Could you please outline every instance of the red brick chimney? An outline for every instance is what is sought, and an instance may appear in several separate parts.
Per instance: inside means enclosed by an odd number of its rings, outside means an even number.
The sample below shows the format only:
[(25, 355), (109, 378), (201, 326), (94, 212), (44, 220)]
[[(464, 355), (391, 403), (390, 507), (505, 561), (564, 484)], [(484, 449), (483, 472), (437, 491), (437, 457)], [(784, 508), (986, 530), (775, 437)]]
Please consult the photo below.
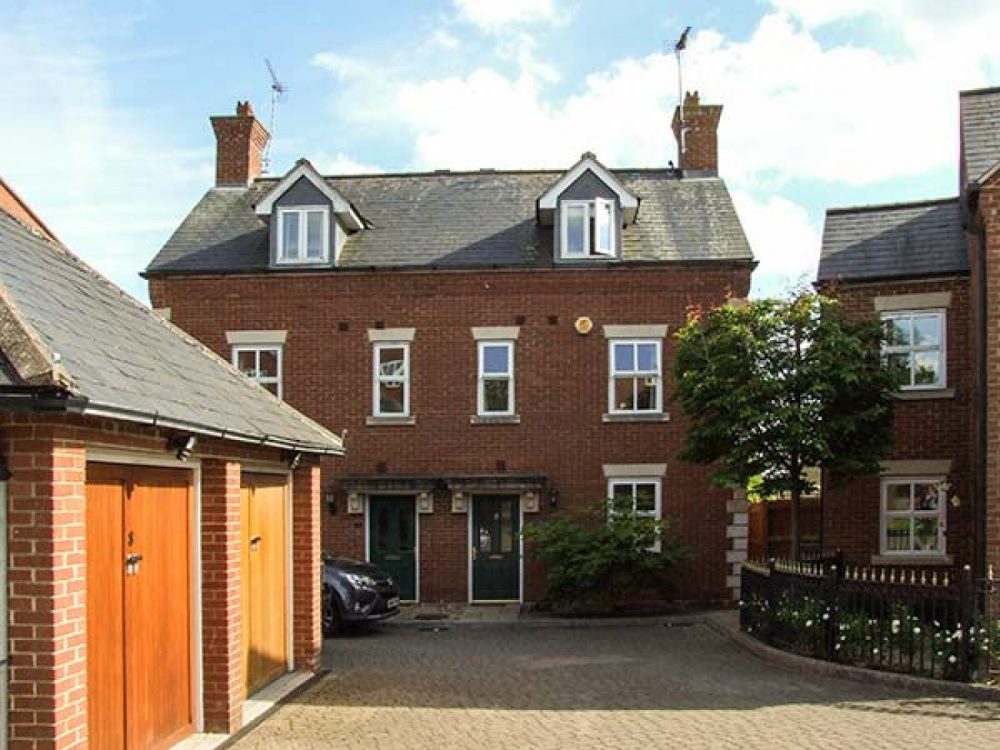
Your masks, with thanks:
[(671, 127), (678, 142), (678, 165), (679, 169), (718, 172), (718, 155), (717, 132), (722, 110), (722, 105), (700, 105), (699, 92), (686, 92), (683, 107), (684, 133), (682, 140), (681, 127), (681, 107), (676, 107)]
[(271, 136), (256, 117), (249, 101), (242, 102), (237, 101), (235, 116), (214, 116), (210, 118), (217, 142), (216, 185), (247, 185), (261, 174), (263, 152)]

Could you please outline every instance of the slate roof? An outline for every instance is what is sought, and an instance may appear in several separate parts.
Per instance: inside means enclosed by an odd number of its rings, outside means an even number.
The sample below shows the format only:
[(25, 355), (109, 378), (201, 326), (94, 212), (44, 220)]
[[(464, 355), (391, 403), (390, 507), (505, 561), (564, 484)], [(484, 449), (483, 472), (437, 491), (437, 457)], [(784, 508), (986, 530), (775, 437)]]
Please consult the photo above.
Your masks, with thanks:
[[(552, 266), (552, 227), (538, 226), (535, 201), (564, 173), (557, 171), (484, 171), (326, 177), (327, 182), (347, 198), (372, 227), (349, 237), (339, 260), (340, 268), (421, 267)], [(614, 170), (614, 174), (641, 199), (638, 220), (623, 232), (623, 261), (753, 261), (752, 253), (724, 182), (717, 178), (679, 178), (673, 170)], [(268, 240), (264, 223), (254, 214), (253, 207), (278, 181), (274, 179), (258, 179), (250, 188), (214, 187), (205, 194), (147, 268), (146, 275), (177, 273), (263, 271), (268, 268)]]
[(977, 181), (1000, 161), (1000, 88), (992, 88), (962, 92), (960, 96), (960, 118), (966, 177), (967, 181)]
[(912, 277), (967, 272), (969, 268), (967, 247), (961, 225), (958, 198), (849, 208), (828, 209), (825, 221), (818, 274), (819, 281), (898, 277)]
[(0, 378), (12, 382), (3, 389), (8, 393), (25, 386), (62, 388), (86, 401), (82, 412), (156, 424), (198, 433), (310, 452), (342, 453), (341, 439), (271, 395), (204, 346), (120, 290), (61, 245), (34, 232), (0, 210), (0, 349), (17, 377)]

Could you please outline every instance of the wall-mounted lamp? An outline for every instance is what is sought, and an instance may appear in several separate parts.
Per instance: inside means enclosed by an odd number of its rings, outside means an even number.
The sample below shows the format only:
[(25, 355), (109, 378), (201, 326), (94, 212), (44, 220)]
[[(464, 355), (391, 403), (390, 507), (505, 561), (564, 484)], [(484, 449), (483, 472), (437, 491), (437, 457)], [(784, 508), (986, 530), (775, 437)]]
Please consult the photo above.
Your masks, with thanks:
[(174, 452), (178, 460), (183, 461), (187, 461), (193, 452), (197, 444), (197, 437), (190, 434), (173, 434), (168, 437), (167, 445), (167, 449)]
[(560, 495), (558, 490), (553, 487), (549, 489), (548, 497), (549, 501), (549, 505), (551, 509), (555, 509), (558, 507)]
[(332, 484), (326, 487), (324, 494), (324, 501), (330, 515), (336, 515), (337, 510), (335, 489)]
[(285, 453), (285, 457), (289, 470), (294, 471), (298, 468), (301, 463), (302, 457), (302, 453), (297, 451), (289, 451)]

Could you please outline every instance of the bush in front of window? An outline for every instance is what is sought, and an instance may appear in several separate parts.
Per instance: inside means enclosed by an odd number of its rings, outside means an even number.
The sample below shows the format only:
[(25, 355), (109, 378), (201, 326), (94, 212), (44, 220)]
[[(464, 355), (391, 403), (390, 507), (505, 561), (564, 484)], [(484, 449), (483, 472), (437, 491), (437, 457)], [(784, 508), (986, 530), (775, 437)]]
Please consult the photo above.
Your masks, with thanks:
[(595, 504), (591, 513), (581, 517), (561, 513), (547, 520), (528, 523), (524, 530), (528, 558), (545, 562), (547, 567), (545, 602), (563, 614), (621, 612), (629, 603), (651, 598), (671, 598), (675, 592), (679, 565), (690, 556), (689, 550), (671, 535), (668, 522), (657, 518), (637, 516), (630, 500), (608, 499)]

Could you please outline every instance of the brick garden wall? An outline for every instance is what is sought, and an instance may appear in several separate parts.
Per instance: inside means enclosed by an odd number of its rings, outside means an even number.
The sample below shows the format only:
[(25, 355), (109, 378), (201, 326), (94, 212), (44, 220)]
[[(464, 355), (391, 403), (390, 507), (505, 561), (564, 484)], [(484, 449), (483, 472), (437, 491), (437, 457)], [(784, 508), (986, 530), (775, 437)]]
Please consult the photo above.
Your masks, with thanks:
[[(579, 512), (607, 494), (601, 464), (668, 463), (663, 489), (663, 513), (676, 520), (676, 533), (697, 552), (683, 580), (683, 597), (711, 599), (725, 598), (726, 493), (710, 486), (706, 468), (682, 464), (675, 458), (686, 425), (678, 407), (665, 401), (669, 423), (608, 424), (601, 420), (607, 409), (608, 346), (601, 325), (668, 323), (670, 335), (684, 322), (687, 304), (712, 305), (749, 292), (750, 268), (676, 266), (571, 270), (443, 272), (287, 273), (238, 277), (178, 277), (150, 280), (152, 305), (171, 308), (173, 321), (227, 358), (226, 330), (288, 330), (284, 353), (284, 396), (289, 403), (336, 432), (347, 427), (348, 458), (337, 463), (336, 474), (373, 475), (382, 469), (389, 474), (439, 476), (443, 474), (482, 473), (545, 474), (561, 494), (561, 508)], [(435, 513), (421, 515), (421, 591), (424, 601), (464, 601), (467, 596), (467, 515), (451, 515), (448, 495), (435, 496)], [(475, 414), (477, 353), (470, 326), (521, 326), (516, 348), (516, 409), (522, 421), (515, 425), (471, 425), (470, 416)], [(368, 328), (415, 327), (416, 335), (411, 347), (411, 410), (416, 424), (408, 426), (365, 426), (372, 409), (372, 347), (367, 338)], [(323, 545), (339, 554), (360, 557), (364, 555), (364, 516), (347, 515), (342, 491), (337, 516), (323, 515)], [(529, 565), (525, 595), (529, 601), (542, 593), (542, 578)], [(674, 342), (669, 335), (663, 346), (666, 389), (670, 393)], [(577, 335), (572, 323), (584, 315), (596, 324), (588, 336)], [(324, 465), (323, 486), (335, 479), (332, 465)], [(544, 496), (540, 518), (548, 513)]]
[[(949, 504), (947, 510), (946, 552), (955, 557), (956, 565), (971, 562), (973, 552), (974, 512), (971, 410), (974, 402), (973, 353), (971, 345), (970, 285), (967, 277), (945, 279), (854, 284), (843, 284), (826, 291), (841, 300), (845, 315), (857, 319), (876, 316), (874, 298), (880, 296), (949, 291), (953, 294), (947, 313), (947, 387), (956, 389), (954, 397), (942, 399), (900, 400), (895, 402), (892, 446), (887, 460), (952, 460), (951, 495), (957, 495), (961, 503), (958, 509)], [(880, 482), (877, 475), (858, 479), (844, 487), (834, 488), (824, 476), (823, 499), (823, 545), (826, 550), (842, 549), (849, 564), (867, 565), (879, 549)]]

